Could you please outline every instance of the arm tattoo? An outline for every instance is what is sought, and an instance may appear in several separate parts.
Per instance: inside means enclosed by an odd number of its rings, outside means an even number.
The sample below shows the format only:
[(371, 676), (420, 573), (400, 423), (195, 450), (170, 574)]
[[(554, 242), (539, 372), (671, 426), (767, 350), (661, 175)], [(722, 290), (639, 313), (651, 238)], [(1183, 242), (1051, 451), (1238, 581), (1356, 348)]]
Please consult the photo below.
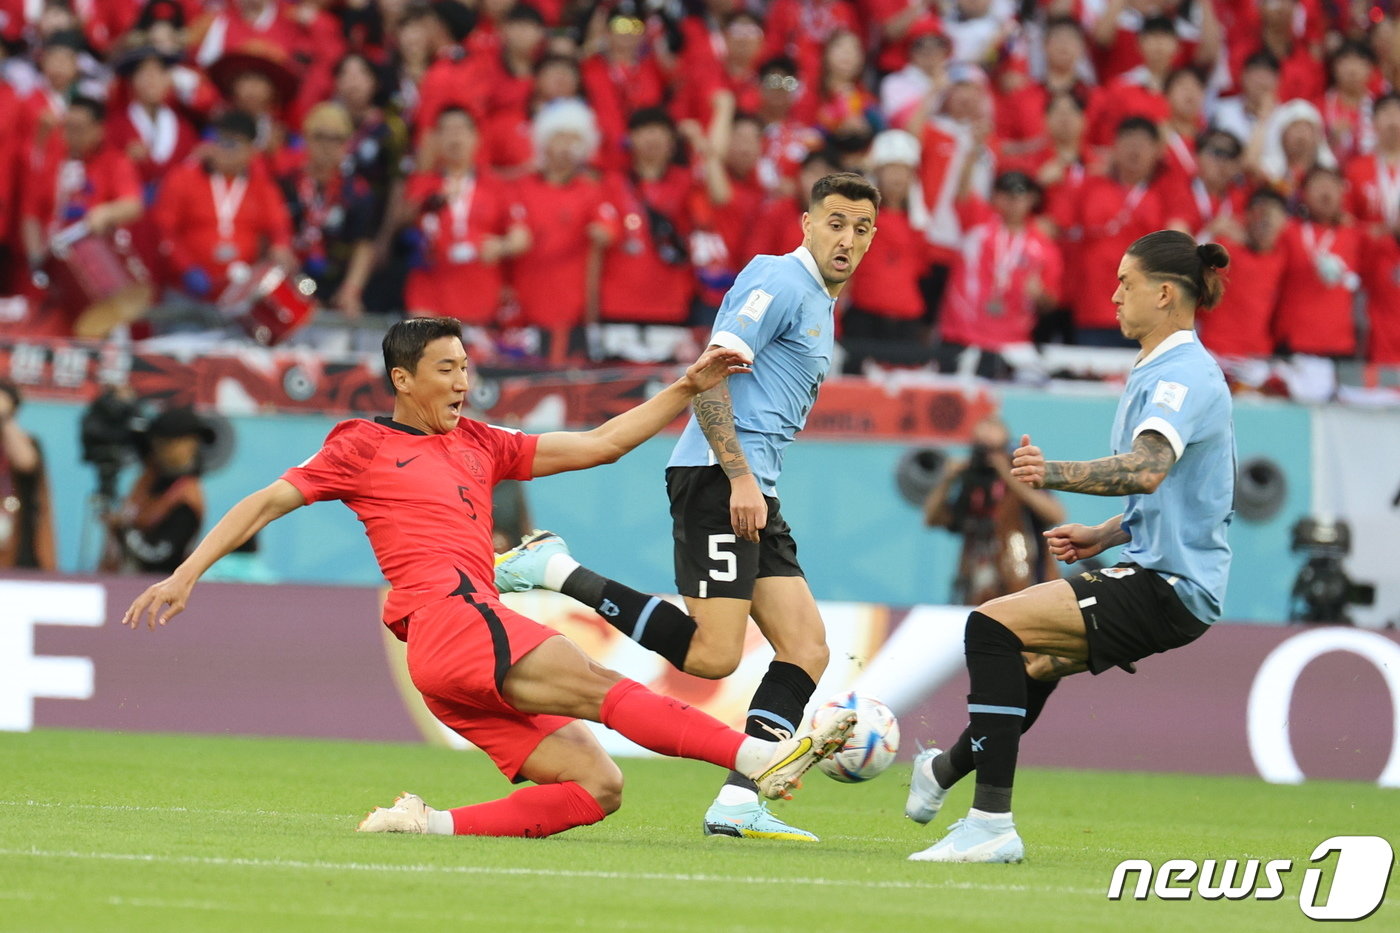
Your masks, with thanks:
[(1134, 441), (1132, 451), (1117, 456), (1088, 461), (1046, 461), (1045, 487), (1094, 495), (1115, 496), (1153, 492), (1157, 488), (1175, 462), (1175, 453), (1169, 441), (1156, 431), (1143, 431)]
[(751, 473), (750, 469), (737, 436), (731, 398), (726, 383), (722, 380), (718, 385), (697, 395), (693, 404), (697, 423), (710, 445), (727, 477), (731, 479)]

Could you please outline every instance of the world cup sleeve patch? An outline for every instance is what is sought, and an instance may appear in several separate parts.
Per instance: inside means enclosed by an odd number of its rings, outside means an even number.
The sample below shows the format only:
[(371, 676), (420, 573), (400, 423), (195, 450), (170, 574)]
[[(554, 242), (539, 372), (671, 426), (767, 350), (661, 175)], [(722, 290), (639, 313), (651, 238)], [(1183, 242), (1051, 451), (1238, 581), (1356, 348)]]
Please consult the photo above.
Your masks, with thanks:
[(773, 295), (761, 289), (752, 289), (741, 308), (737, 312), (739, 316), (748, 318), (756, 322), (760, 319), (773, 300)]
[(1188, 392), (1188, 387), (1180, 383), (1162, 380), (1157, 383), (1152, 400), (1153, 405), (1179, 412)]

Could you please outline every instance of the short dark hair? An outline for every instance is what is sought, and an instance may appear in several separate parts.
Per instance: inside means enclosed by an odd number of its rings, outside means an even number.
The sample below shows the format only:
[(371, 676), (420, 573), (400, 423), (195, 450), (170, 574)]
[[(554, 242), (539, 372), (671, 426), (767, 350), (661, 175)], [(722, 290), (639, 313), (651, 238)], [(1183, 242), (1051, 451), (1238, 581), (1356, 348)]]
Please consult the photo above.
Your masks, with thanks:
[(392, 371), (397, 367), (414, 374), (427, 345), (435, 340), (447, 337), (462, 338), (462, 324), (459, 319), (447, 317), (406, 318), (394, 324), (386, 333), (382, 343), (386, 379), (391, 392), (396, 392), (392, 379)]
[(242, 137), (247, 142), (253, 142), (257, 136), (257, 126), (252, 116), (243, 111), (235, 110), (230, 110), (218, 117), (211, 125), (212, 130), (218, 135)]
[(1243, 63), (1242, 71), (1258, 67), (1266, 68), (1277, 74), (1281, 71), (1281, 65), (1277, 57), (1268, 49), (1262, 48), (1248, 55)]
[(1049, 113), (1056, 103), (1063, 99), (1068, 99), (1081, 114), (1087, 111), (1087, 103), (1082, 94), (1071, 89), (1053, 92), (1046, 97), (1045, 112)]
[(629, 133), (648, 126), (659, 125), (665, 127), (673, 133), (676, 133), (676, 125), (674, 120), (666, 109), (660, 106), (640, 108), (632, 113), (627, 122), (627, 129)]
[(1170, 92), (1171, 88), (1177, 81), (1187, 77), (1192, 78), (1204, 89), (1208, 84), (1205, 77), (1200, 70), (1190, 66), (1183, 66), (1173, 69), (1167, 76), (1163, 85), (1164, 93)]
[(853, 172), (838, 172), (821, 177), (814, 185), (811, 192), (810, 204), (815, 206), (831, 195), (838, 195), (854, 201), (869, 200), (878, 212), (881, 201), (879, 189), (863, 175)]
[(1196, 308), (1213, 309), (1223, 296), (1224, 282), (1219, 270), (1228, 267), (1230, 259), (1225, 247), (1215, 243), (1197, 244), (1194, 238), (1182, 231), (1160, 230), (1139, 238), (1129, 246), (1126, 254), (1135, 258), (1147, 277), (1159, 279), (1171, 279), (1181, 284), (1195, 300)]
[(1059, 15), (1047, 18), (1042, 31), (1047, 39), (1051, 32), (1063, 29), (1070, 30), (1083, 38), (1085, 32), (1080, 22), (1072, 16), (1064, 15)]
[(1400, 92), (1392, 90), (1385, 93), (1376, 98), (1372, 105), (1372, 111), (1373, 117), (1383, 106), (1394, 105), (1400, 105)]
[(771, 73), (779, 73), (790, 76), (796, 76), (798, 72), (798, 66), (792, 58), (783, 55), (779, 55), (768, 59), (761, 64), (758, 74), (761, 79)]
[(100, 101), (90, 97), (78, 96), (72, 99), (68, 105), (69, 109), (81, 109), (87, 111), (94, 122), (100, 125), (105, 121), (106, 113), (106, 106)]
[(1159, 127), (1151, 119), (1138, 115), (1131, 115), (1120, 121), (1115, 130), (1114, 136), (1115, 140), (1131, 133), (1143, 133), (1151, 137), (1152, 141), (1160, 141)]
[(1155, 33), (1169, 34), (1174, 38), (1178, 37), (1176, 25), (1172, 18), (1166, 16), (1159, 15), (1146, 17), (1139, 27), (1139, 37)]
[(835, 167), (840, 165), (839, 157), (827, 148), (819, 147), (808, 152), (800, 162), (800, 168), (805, 169), (817, 162), (822, 162), (829, 166)]
[(1243, 152), (1243, 145), (1237, 136), (1227, 130), (1217, 127), (1209, 127), (1201, 132), (1196, 139), (1197, 150), (1201, 151), (1209, 147), (1213, 142), (1226, 143), (1233, 153), (1232, 158), (1240, 158)]
[(533, 70), (533, 75), (537, 78), (546, 68), (557, 65), (561, 65), (569, 68), (577, 75), (582, 74), (578, 60), (574, 57), (557, 53), (546, 53), (536, 60)]
[(1272, 202), (1282, 209), (1287, 210), (1287, 200), (1279, 191), (1268, 185), (1261, 185), (1249, 195), (1246, 205), (1246, 209), (1252, 208), (1263, 202)]

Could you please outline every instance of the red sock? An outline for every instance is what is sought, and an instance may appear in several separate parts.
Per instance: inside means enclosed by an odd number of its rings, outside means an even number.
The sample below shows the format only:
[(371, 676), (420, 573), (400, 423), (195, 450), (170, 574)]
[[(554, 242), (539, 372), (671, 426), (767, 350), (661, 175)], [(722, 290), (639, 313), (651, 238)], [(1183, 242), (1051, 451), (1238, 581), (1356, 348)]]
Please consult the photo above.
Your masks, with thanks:
[(609, 690), (601, 706), (601, 722), (641, 746), (664, 755), (703, 761), (728, 769), (733, 767), (740, 746), (747, 737), (700, 710), (673, 698), (654, 693), (633, 680), (622, 679)]
[(480, 836), (545, 837), (579, 826), (592, 824), (603, 819), (605, 814), (595, 799), (576, 782), (550, 784), (525, 787), (502, 799), (450, 810), (455, 834)]

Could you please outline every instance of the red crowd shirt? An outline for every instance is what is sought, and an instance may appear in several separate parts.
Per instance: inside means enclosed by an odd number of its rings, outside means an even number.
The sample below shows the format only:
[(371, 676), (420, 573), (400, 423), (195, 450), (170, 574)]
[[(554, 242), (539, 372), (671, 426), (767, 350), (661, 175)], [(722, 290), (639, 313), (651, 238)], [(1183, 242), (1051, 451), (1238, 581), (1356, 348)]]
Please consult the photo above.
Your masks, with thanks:
[[(1400, 159), (1385, 163), (1379, 153), (1355, 157), (1346, 167), (1347, 191), (1347, 212), (1362, 223), (1385, 223), (1389, 225), (1400, 223)], [(1387, 204), (1391, 210), (1386, 211)]]
[(1368, 239), (1365, 252), (1362, 279), (1368, 294), (1369, 335), (1367, 350), (1367, 362), (1383, 365), (1400, 365), (1400, 242), (1391, 234)]
[(572, 327), (582, 322), (585, 308), (587, 261), (592, 247), (587, 231), (591, 223), (616, 226), (616, 212), (605, 200), (601, 184), (595, 178), (580, 174), (561, 185), (550, 183), (539, 172), (521, 179), (516, 190), (532, 240), (531, 249), (510, 264), (509, 277), (517, 295), (525, 325), (546, 327)]
[(1203, 182), (1197, 177), (1170, 176), (1161, 183), (1160, 188), (1164, 202), (1164, 211), (1168, 222), (1182, 221), (1199, 240), (1206, 229), (1215, 219), (1223, 217), (1239, 217), (1243, 215), (1249, 192), (1243, 184), (1234, 184), (1219, 195), (1210, 194)]
[(1041, 293), (1053, 299), (1060, 293), (1063, 264), (1058, 246), (1034, 224), (1028, 223), (1019, 231), (1013, 231), (996, 215), (965, 230), (961, 260), (954, 271), (939, 323), (944, 340), (997, 351), (1010, 344), (1028, 342), (1038, 314), (1031, 285), (1037, 282)]
[(846, 0), (774, 0), (764, 19), (765, 48), (760, 60), (767, 60), (778, 55), (787, 55), (797, 63), (803, 80), (810, 86), (819, 81), (822, 46), (839, 29), (861, 34), (858, 15), (854, 6)]
[(930, 249), (923, 233), (910, 224), (907, 212), (890, 204), (880, 210), (878, 218), (878, 234), (872, 239), (858, 271), (850, 280), (847, 291), (853, 307), (891, 319), (910, 320), (920, 318), (924, 312), (924, 301), (918, 282), (930, 263)]
[[(226, 268), (232, 262), (256, 263), (270, 245), (290, 247), (292, 235), (290, 217), (279, 189), (264, 169), (255, 164), (246, 174), (234, 180), (214, 175), (200, 161), (186, 162), (172, 170), (164, 181), (152, 214), (161, 237), (161, 250), (178, 273), (200, 266), (210, 277), (216, 295), (226, 283)], [(232, 206), (231, 219), (226, 218), (221, 229), (219, 208), (216, 202), (216, 188), (223, 194), (226, 212)]]
[(512, 224), (522, 222), (524, 211), (508, 187), (492, 176), (476, 172), (452, 197), (448, 195), (444, 176), (436, 172), (414, 174), (406, 183), (405, 198), (418, 212), (417, 225), (423, 236), (425, 264), (410, 271), (404, 296), (409, 312), (455, 317), (469, 324), (484, 325), (494, 322), (504, 278), (501, 263), (484, 263), (479, 257), (486, 238), (504, 236)]
[(629, 158), (626, 150), (627, 120), (636, 110), (662, 105), (668, 87), (665, 74), (655, 59), (647, 58), (636, 64), (621, 64), (609, 61), (603, 54), (596, 54), (584, 60), (581, 66), (581, 81), (585, 96), (593, 107), (603, 141), (597, 156), (598, 165), (607, 170), (626, 170)]
[(503, 479), (531, 480), (538, 438), (464, 418), (447, 434), (427, 434), (385, 418), (347, 420), (333, 427), (320, 450), (304, 464), (286, 471), (281, 478), (295, 487), (308, 503), (337, 499), (343, 501), (362, 522), (381, 570), (392, 588), (383, 610), (383, 621), (402, 639), (407, 639), (403, 621), (417, 609), (458, 589), (464, 573), (474, 593), (489, 595), (495, 593), (492, 530), (492, 488)]
[(1159, 190), (1151, 183), (1130, 187), (1109, 176), (1088, 176), (1075, 192), (1071, 225), (1067, 232), (1068, 247), (1080, 272), (1067, 286), (1066, 295), (1076, 326), (1083, 328), (1113, 328), (1117, 326), (1116, 310), (1110, 299), (1117, 285), (1117, 271), (1124, 252), (1138, 237), (1165, 227), (1165, 212)]
[(744, 246), (744, 254), (751, 258), (758, 255), (782, 255), (792, 251), (802, 240), (801, 218), (806, 209), (805, 200), (793, 197), (768, 200), (761, 209), (750, 230)]
[(670, 220), (680, 241), (684, 243), (693, 227), (688, 209), (694, 183), (686, 169), (674, 165), (658, 180), (635, 181), (628, 172), (612, 172), (604, 181), (605, 195), (620, 219), (620, 233), (605, 255), (601, 296), (601, 317), (605, 320), (647, 323), (683, 324), (687, 320), (694, 287), (692, 268), (688, 261), (669, 263), (663, 260), (655, 242), (643, 201)]
[(82, 219), (92, 207), (118, 200), (141, 200), (141, 189), (135, 169), (123, 153), (110, 147), (103, 147), (85, 159), (67, 159), (30, 176), (23, 192), (23, 211), (25, 216), (36, 221), (50, 234)]
[(1202, 343), (1214, 354), (1225, 357), (1268, 357), (1275, 351), (1273, 324), (1283, 279), (1286, 256), (1281, 245), (1276, 243), (1270, 252), (1257, 252), (1244, 244), (1223, 238), (1218, 241), (1229, 251), (1230, 263), (1228, 271), (1230, 284), (1226, 289), (1221, 304), (1209, 311), (1199, 311), (1196, 316), (1197, 328)]
[(1118, 125), (1128, 116), (1142, 116), (1155, 123), (1163, 123), (1167, 118), (1170, 110), (1165, 95), (1148, 86), (1144, 69), (1127, 73), (1100, 87), (1091, 96), (1086, 115), (1086, 140), (1093, 146), (1108, 146), (1113, 143)]
[(108, 114), (105, 139), (107, 144), (126, 153), (136, 167), (142, 184), (155, 187), (172, 167), (178, 165), (188, 157), (199, 139), (192, 125), (174, 109), (164, 105), (152, 119), (143, 107), (133, 102), (123, 109)]
[(1338, 257), (1345, 265), (1345, 272), (1355, 276), (1360, 271), (1361, 231), (1353, 224), (1331, 226), (1291, 220), (1282, 235), (1281, 244), (1286, 259), (1276, 324), (1276, 338), (1290, 351), (1327, 356), (1350, 355), (1356, 350), (1356, 332), (1352, 314), (1353, 292), (1344, 281), (1330, 283), (1323, 281), (1318, 263), (1319, 257), (1329, 253)]

